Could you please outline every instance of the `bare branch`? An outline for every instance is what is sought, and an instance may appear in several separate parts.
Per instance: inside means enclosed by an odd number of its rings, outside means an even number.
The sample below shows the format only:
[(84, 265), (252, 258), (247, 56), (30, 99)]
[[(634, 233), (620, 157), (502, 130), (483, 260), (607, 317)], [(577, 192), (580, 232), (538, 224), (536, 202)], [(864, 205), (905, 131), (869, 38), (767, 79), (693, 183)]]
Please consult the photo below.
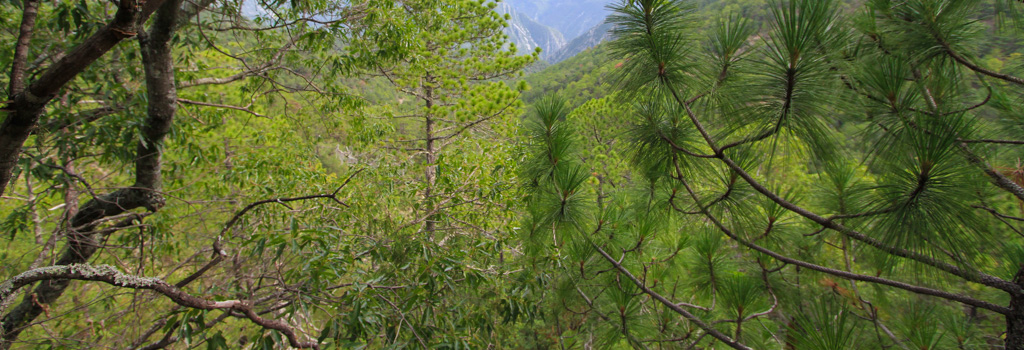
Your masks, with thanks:
[(178, 98), (176, 102), (180, 103), (201, 106), (229, 109), (236, 110), (248, 113), (254, 116), (259, 117), (266, 118), (266, 116), (251, 110), (249, 106), (243, 107), (230, 105), (220, 104), (205, 102), (190, 100), (182, 98)]
[(257, 207), (265, 204), (274, 203), (282, 204), (290, 202), (298, 201), (321, 198), (325, 198), (330, 199), (346, 207), (349, 206), (337, 198), (337, 195), (341, 189), (345, 187), (354, 176), (363, 171), (363, 169), (360, 169), (348, 177), (342, 185), (331, 194), (321, 194), (296, 197), (287, 197), (267, 199), (251, 203), (233, 216), (225, 225), (225, 226), (220, 233), (221, 238), (225, 233), (237, 223), (237, 221), (249, 211)]
[(281, 321), (263, 318), (254, 311), (250, 302), (242, 300), (213, 301), (193, 296), (170, 284), (158, 278), (136, 276), (125, 274), (113, 267), (108, 265), (95, 266), (84, 264), (75, 264), (71, 265), (53, 266), (40, 268), (24, 272), (0, 284), (0, 303), (21, 287), (40, 281), (60, 279), (103, 282), (114, 286), (126, 288), (152, 290), (165, 296), (175, 303), (184, 307), (206, 310), (224, 309), (239, 312), (255, 324), (278, 331), (287, 337), (290, 345), (297, 348), (319, 349), (318, 344), (314, 342), (301, 342), (290, 326)]

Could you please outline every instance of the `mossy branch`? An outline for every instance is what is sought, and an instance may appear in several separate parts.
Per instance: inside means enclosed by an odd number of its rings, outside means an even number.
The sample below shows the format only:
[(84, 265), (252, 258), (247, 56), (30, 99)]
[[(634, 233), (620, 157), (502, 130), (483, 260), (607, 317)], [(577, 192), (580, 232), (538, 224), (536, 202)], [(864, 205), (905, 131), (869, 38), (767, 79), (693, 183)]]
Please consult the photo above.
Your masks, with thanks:
[(320, 349), (316, 342), (300, 342), (291, 326), (281, 321), (261, 317), (254, 311), (251, 303), (244, 300), (213, 301), (188, 294), (177, 287), (159, 278), (138, 276), (126, 274), (109, 265), (102, 265), (74, 264), (70, 265), (43, 267), (23, 272), (0, 284), (0, 304), (22, 287), (39, 281), (58, 280), (74, 280), (103, 282), (114, 286), (126, 288), (152, 290), (165, 296), (175, 303), (184, 307), (204, 310), (227, 309), (235, 311), (256, 324), (280, 332), (286, 336), (290, 346), (297, 348)]

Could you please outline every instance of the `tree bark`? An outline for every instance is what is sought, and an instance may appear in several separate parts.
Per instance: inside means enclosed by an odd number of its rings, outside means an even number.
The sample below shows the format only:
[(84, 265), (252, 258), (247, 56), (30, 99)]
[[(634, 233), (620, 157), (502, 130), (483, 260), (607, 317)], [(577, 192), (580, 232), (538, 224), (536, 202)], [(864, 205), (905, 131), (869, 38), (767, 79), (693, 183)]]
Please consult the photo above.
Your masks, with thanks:
[[(152, 212), (163, 206), (164, 200), (160, 192), (162, 188), (160, 167), (163, 139), (170, 129), (176, 109), (176, 98), (170, 42), (174, 32), (181, 0), (169, 0), (161, 6), (149, 34), (141, 37), (140, 42), (147, 84), (148, 110), (146, 122), (142, 128), (142, 138), (137, 146), (136, 167), (136, 179), (133, 185), (90, 200), (78, 211), (70, 221), (68, 241), (56, 265), (65, 266), (86, 263), (99, 248), (96, 229), (99, 220), (142, 207)], [(25, 328), (44, 311), (44, 306), (57, 300), (67, 288), (71, 280), (58, 278), (44, 280), (17, 306), (0, 321), (0, 327), (3, 331), (0, 340), (0, 350), (7, 349)], [(41, 103), (35, 117), (41, 112)]]
[(1005, 340), (1006, 350), (1024, 350), (1024, 296), (1011, 296), (1010, 305), (1011, 312), (1005, 315), (1006, 323), (1006, 336)]
[(434, 127), (436, 122), (433, 114), (434, 100), (434, 95), (433, 78), (428, 74), (424, 81), (425, 104), (427, 110), (425, 114), (425, 155), (426, 167), (424, 171), (425, 183), (425, 193), (424, 198), (426, 210), (429, 214), (425, 221), (425, 232), (430, 239), (434, 239), (433, 235), (436, 231), (437, 217), (434, 198), (435, 194), (434, 189), (436, 182), (436, 171), (437, 151), (435, 146), (436, 140)]
[[(1024, 294), (1010, 294), (1009, 312), (1005, 314), (1006, 325), (1005, 350), (1024, 350)], [(1024, 287), (1024, 266), (1021, 266), (1014, 278), (1013, 282)]]
[(213, 301), (197, 297), (189, 294), (161, 279), (129, 275), (107, 265), (93, 266), (81, 264), (75, 264), (64, 266), (52, 266), (26, 271), (0, 284), (0, 302), (21, 287), (37, 281), (44, 281), (59, 279), (67, 281), (72, 280), (97, 281), (116, 286), (128, 288), (152, 290), (167, 297), (175, 303), (182, 306), (201, 310), (229, 309), (238, 313), (253, 322), (265, 328), (272, 329), (284, 334), (292, 347), (318, 349), (318, 344), (314, 342), (302, 342), (289, 325), (281, 321), (260, 317), (253, 308), (253, 302), (242, 300)]
[(39, 0), (25, 0), (23, 3), (23, 10), (22, 21), (19, 30), (19, 36), (17, 40), (11, 69), (11, 73), (8, 94), (12, 97), (21, 92), (24, 88), (25, 72), (28, 60), (28, 52), (38, 12)]

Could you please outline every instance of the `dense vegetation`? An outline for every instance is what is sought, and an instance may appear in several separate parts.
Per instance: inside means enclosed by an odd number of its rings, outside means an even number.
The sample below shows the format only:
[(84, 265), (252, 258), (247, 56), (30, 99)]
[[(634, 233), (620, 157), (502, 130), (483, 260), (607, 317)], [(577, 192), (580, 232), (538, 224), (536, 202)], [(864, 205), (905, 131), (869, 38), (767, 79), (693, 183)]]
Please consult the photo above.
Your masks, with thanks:
[(505, 22), (490, 0), (238, 1), (234, 2), (160, 0), (107, 3), (25, 0), (0, 4), (5, 118), (0, 131), (0, 318), (0, 348), (447, 348), (1024, 349), (1024, 169), (1020, 160), (1024, 131), (1024, 4), (1016, 0), (723, 1), (633, 0), (613, 3), (614, 40), (546, 68), (536, 52), (519, 53), (501, 32)]

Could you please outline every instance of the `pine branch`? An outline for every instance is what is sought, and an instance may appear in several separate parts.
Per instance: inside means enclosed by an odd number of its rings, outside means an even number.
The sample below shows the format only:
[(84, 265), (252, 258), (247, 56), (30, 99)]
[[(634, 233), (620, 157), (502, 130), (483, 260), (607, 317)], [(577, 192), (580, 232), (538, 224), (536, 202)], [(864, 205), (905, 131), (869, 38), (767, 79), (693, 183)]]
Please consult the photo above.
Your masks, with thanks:
[(953, 50), (949, 44), (949, 43), (936, 36), (936, 38), (947, 54), (957, 62), (978, 73), (1015, 84), (1024, 86), (1024, 79), (1012, 75), (995, 72), (979, 66), (971, 62)]
[[(1024, 294), (1024, 288), (1009, 281), (977, 271), (968, 271), (956, 266), (925, 255), (900, 248), (889, 246), (880, 241), (838, 223), (833, 220), (821, 216), (790, 202), (768, 189), (754, 178), (733, 160), (725, 155), (712, 138), (690, 107), (675, 93), (675, 89), (669, 88), (678, 103), (684, 107), (691, 121), (700, 132), (705, 141), (715, 154), (719, 160), (723, 162), (756, 190), (786, 209), (828, 228), (844, 234), (878, 249), (893, 255), (917, 261), (962, 278), (966, 280), (1003, 290), (1016, 295)], [(994, 173), (1008, 182), (1012, 182), (996, 172)], [(1018, 198), (1024, 198), (1024, 189), (1022, 189)], [(986, 174), (995, 171), (988, 169)], [(984, 162), (977, 158), (977, 162)], [(1013, 184), (1017, 188), (1021, 187)]]
[(732, 348), (742, 350), (750, 350), (751, 348), (732, 339), (727, 335), (718, 330), (695, 315), (689, 312), (648, 287), (598, 245), (591, 242), (591, 244), (601, 256), (623, 275), (627, 277), (630, 281), (644, 292), (671, 310), (687, 319), (695, 324), (713, 337), (721, 341)]
[[(715, 216), (707, 210), (707, 207), (701, 207), (705, 215), (712, 224), (731, 239), (742, 245), (786, 263), (833, 275), (839, 277), (853, 280), (869, 282), (897, 288), (919, 294), (933, 296), (993, 311), (1004, 315), (1012, 312), (1009, 308), (966, 296), (935, 289), (913, 285), (902, 282), (879, 277), (858, 274), (817, 265), (812, 263), (788, 257), (743, 239), (728, 228)], [(686, 181), (681, 181), (694, 200), (699, 202), (699, 198)]]

